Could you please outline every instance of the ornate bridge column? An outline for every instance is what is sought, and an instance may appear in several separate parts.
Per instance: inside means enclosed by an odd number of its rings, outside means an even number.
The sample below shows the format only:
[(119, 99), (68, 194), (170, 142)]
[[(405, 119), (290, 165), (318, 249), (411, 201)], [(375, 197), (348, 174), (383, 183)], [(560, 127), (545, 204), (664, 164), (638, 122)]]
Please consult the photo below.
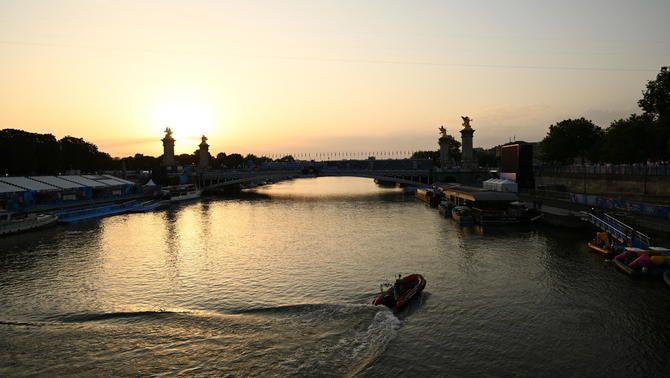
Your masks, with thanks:
[(163, 144), (163, 151), (162, 166), (175, 166), (176, 164), (174, 154), (174, 146), (175, 140), (172, 136), (172, 131), (169, 127), (165, 129), (165, 136), (162, 140)]
[(203, 172), (209, 168), (209, 159), (210, 155), (208, 150), (209, 146), (206, 142), (208, 138), (203, 134), (199, 148), (199, 158), (198, 169)]
[(438, 140), (438, 143), (440, 147), (440, 168), (447, 168), (451, 163), (450, 159), (449, 150), (449, 139), (447, 135), (446, 127), (442, 126), (439, 128), (441, 136)]
[(460, 131), (462, 140), (462, 150), (461, 167), (471, 169), (476, 167), (476, 162), (474, 158), (473, 149), (473, 135), (475, 130), (471, 128), (470, 123), (473, 120), (466, 116), (462, 116), (464, 128)]

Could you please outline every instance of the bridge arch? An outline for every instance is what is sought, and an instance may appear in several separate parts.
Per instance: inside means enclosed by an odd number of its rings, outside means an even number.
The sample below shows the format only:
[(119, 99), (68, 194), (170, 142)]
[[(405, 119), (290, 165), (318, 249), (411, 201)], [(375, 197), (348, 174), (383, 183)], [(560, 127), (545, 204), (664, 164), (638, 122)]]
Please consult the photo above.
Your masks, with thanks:
[(275, 181), (289, 179), (309, 178), (318, 177), (353, 177), (375, 179), (380, 181), (391, 182), (418, 187), (427, 186), (432, 183), (432, 175), (428, 172), (403, 173), (399, 172), (396, 174), (368, 172), (353, 172), (325, 171), (314, 174), (305, 174), (293, 172), (242, 172), (238, 175), (214, 176), (216, 175), (204, 175), (201, 179), (201, 185), (203, 190), (214, 190), (223, 188), (227, 186), (238, 185), (254, 182), (271, 180)]

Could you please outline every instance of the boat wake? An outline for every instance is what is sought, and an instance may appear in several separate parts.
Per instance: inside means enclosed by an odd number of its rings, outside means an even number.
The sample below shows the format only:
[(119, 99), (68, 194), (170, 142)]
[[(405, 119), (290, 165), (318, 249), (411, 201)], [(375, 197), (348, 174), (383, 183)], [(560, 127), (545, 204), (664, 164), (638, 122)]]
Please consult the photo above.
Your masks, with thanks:
[(67, 323), (78, 323), (98, 321), (135, 318), (142, 319), (160, 318), (169, 316), (178, 312), (175, 311), (158, 310), (160, 311), (134, 311), (102, 313), (82, 313), (63, 315), (51, 318), (51, 320), (55, 320)]
[[(306, 304), (286, 306), (220, 311), (140, 311), (68, 314), (52, 318), (36, 327), (19, 322), (3, 322), (0, 331), (0, 359), (17, 361), (7, 370), (0, 369), (0, 376), (14, 373), (48, 375), (65, 375), (72, 372), (73, 364), (77, 363), (77, 374), (150, 375), (228, 375), (261, 376), (310, 375), (343, 376), (356, 374), (376, 360), (384, 351), (397, 332), (401, 322), (388, 309), (369, 305), (343, 304)], [(33, 348), (36, 343), (40, 344), (40, 351)], [(81, 358), (92, 354), (96, 358)]]

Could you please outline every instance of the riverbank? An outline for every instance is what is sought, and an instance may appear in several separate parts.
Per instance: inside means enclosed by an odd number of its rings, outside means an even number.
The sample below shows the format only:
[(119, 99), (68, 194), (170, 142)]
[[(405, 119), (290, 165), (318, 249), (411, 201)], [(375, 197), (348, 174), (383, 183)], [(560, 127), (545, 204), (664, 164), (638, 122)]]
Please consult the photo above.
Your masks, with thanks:
[[(650, 236), (657, 244), (670, 245), (670, 219), (665, 219), (619, 210), (604, 210), (630, 226)], [(553, 192), (526, 192), (519, 195), (525, 202), (541, 204), (543, 206), (548, 206), (566, 211), (578, 212), (583, 211), (591, 211), (592, 207), (571, 202), (567, 193)]]

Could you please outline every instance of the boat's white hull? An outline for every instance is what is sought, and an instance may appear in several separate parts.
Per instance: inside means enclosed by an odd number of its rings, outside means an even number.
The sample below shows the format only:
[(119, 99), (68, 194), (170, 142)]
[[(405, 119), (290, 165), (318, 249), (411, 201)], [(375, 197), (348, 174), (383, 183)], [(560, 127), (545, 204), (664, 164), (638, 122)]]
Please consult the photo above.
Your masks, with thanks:
[(194, 191), (183, 194), (172, 196), (168, 199), (172, 202), (180, 202), (199, 199), (201, 196), (202, 192), (201, 190), (198, 190)]
[(34, 218), (30, 218), (22, 220), (12, 221), (0, 224), (0, 235), (4, 235), (26, 231), (43, 227), (53, 224), (57, 221), (57, 217), (54, 215), (39, 215)]

